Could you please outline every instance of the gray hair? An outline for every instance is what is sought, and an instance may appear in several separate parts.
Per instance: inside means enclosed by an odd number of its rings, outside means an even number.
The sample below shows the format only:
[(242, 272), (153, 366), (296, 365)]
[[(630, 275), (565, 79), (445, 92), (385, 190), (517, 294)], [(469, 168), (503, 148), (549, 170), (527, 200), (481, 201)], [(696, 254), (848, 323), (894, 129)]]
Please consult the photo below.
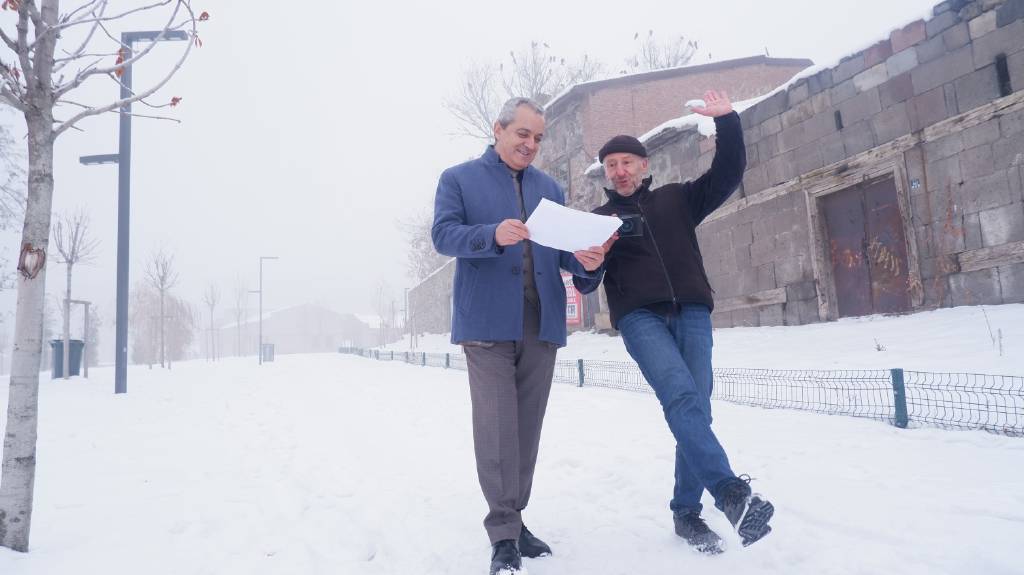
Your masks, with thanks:
[(526, 106), (539, 115), (543, 116), (545, 111), (543, 107), (533, 99), (526, 97), (513, 97), (505, 102), (502, 107), (496, 121), (502, 128), (506, 128), (515, 118), (518, 107), (522, 106)]

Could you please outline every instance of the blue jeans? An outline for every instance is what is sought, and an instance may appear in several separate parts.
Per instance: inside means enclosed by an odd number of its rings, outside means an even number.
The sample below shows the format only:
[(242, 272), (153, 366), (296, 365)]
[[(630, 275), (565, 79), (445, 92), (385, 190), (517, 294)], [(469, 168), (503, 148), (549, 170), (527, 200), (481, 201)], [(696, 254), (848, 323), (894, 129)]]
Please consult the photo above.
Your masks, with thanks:
[(698, 512), (702, 511), (701, 496), (705, 488), (715, 497), (717, 489), (723, 481), (735, 478), (725, 452), (711, 429), (712, 418), (710, 398), (713, 386), (712, 363), (712, 329), (709, 309), (702, 305), (683, 305), (679, 312), (669, 316), (660, 315), (646, 309), (634, 310), (620, 319), (618, 325), (628, 352), (636, 362), (661, 403), (667, 423), (676, 440), (675, 487), (670, 507), (675, 513)]

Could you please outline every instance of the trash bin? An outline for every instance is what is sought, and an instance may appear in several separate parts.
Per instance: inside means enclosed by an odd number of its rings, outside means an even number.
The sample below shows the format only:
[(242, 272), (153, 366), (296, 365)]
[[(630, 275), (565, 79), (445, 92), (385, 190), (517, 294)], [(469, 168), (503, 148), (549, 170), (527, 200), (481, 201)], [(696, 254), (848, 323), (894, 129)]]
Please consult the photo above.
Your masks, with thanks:
[[(52, 360), (52, 379), (60, 378), (64, 375), (63, 367), (64, 355), (62, 339), (51, 340)], [(72, 339), (70, 342), (70, 357), (69, 359), (70, 367), (69, 374), (75, 376), (80, 375), (80, 370), (84, 345), (84, 341)]]
[(274, 344), (270, 343), (264, 343), (262, 347), (262, 362), (274, 362), (274, 352), (275, 354)]

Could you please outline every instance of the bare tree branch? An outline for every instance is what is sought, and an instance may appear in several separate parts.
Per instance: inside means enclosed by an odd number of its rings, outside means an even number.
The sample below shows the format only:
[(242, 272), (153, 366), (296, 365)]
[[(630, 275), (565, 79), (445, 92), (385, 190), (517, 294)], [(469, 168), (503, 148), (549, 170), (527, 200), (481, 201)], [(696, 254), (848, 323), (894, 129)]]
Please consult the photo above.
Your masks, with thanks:
[[(129, 58), (110, 67), (98, 68), (88, 68), (80, 71), (76, 74), (75, 79), (55, 90), (55, 99), (59, 99), (64, 95), (81, 85), (88, 78), (95, 75), (115, 74), (127, 68), (148, 55), (171, 28), (171, 24), (177, 17), (178, 10), (184, 5), (190, 15), (194, 16), (187, 0), (176, 0), (177, 4), (168, 21), (156, 39), (143, 49)], [(124, 45), (117, 39), (101, 24), (101, 29), (123, 49), (131, 49)], [(193, 43), (189, 42), (181, 60), (174, 70), (175, 72), (191, 50)], [(193, 17), (191, 35), (193, 39), (196, 34), (194, 17)], [(161, 5), (166, 3), (171, 0), (164, 0)]]
[[(84, 110), (70, 119), (59, 124), (54, 130), (54, 137), (58, 136), (76, 123), (84, 118), (101, 114), (124, 107), (128, 104), (142, 100), (156, 92), (166, 84), (179, 70), (191, 52), (194, 42), (190, 40), (182, 55), (169, 72), (157, 83), (141, 93), (136, 93), (130, 97), (119, 100), (105, 106), (88, 110)], [(189, 13), (193, 14), (191, 7), (187, 2), (179, 0), (180, 4), (185, 6)], [(195, 21), (193, 18), (191, 36), (194, 40), (196, 36)], [(139, 57), (149, 53), (155, 42), (141, 52)], [(67, 87), (60, 92), (58, 96), (68, 92), (73, 87)], [(137, 61), (138, 57), (133, 57), (129, 62)]]
[(93, 260), (99, 241), (90, 235), (91, 220), (86, 212), (80, 210), (73, 213), (60, 216), (54, 226), (53, 238), (58, 254), (57, 262), (73, 266), (82, 263), (87, 263)]
[[(59, 72), (69, 63), (83, 57), (90, 57), (90, 55), (86, 55), (85, 52), (97, 29), (99, 30), (100, 22), (96, 21), (83, 41), (74, 51), (68, 53), (70, 57), (62, 59), (58, 59), (53, 72)], [(99, 14), (101, 17), (107, 6), (107, 0), (94, 0), (90, 5), (100, 1)], [(90, 14), (95, 14), (97, 10), (93, 9), (88, 12)]]

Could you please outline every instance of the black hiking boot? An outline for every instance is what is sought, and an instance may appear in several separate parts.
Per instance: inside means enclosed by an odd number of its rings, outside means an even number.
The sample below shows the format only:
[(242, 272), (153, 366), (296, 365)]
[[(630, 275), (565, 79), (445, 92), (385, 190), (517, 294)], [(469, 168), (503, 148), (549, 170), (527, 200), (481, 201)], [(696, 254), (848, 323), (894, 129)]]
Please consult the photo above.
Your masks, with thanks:
[(519, 573), (521, 566), (521, 556), (515, 540), (511, 539), (497, 541), (492, 547), (492, 554), (489, 575), (502, 575)]
[(743, 546), (747, 546), (763, 538), (771, 532), (771, 528), (768, 524), (774, 513), (774, 506), (761, 495), (753, 493), (749, 485), (751, 478), (745, 475), (741, 476), (727, 482), (719, 491), (716, 505), (726, 516), (741, 537)]
[(698, 512), (689, 512), (681, 514), (674, 512), (673, 517), (676, 534), (683, 539), (695, 550), (703, 554), (712, 555), (721, 554), (723, 550), (721, 538), (712, 530), (708, 526)]
[(523, 557), (532, 558), (550, 556), (552, 553), (550, 546), (530, 532), (527, 527), (523, 524), (518, 540), (518, 546), (520, 553)]

